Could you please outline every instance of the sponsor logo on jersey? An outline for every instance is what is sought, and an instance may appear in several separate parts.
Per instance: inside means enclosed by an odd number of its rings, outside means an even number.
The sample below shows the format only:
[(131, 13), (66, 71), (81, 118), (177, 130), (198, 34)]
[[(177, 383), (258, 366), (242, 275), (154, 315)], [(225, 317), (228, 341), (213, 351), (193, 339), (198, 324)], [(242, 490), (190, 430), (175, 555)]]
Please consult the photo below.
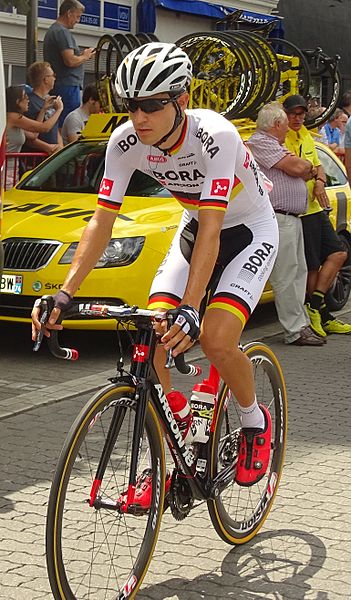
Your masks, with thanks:
[(165, 181), (172, 182), (180, 181), (185, 183), (188, 182), (195, 182), (199, 179), (204, 179), (205, 175), (201, 173), (198, 169), (192, 169), (191, 171), (186, 170), (176, 171), (169, 170), (164, 173), (153, 171), (153, 176), (162, 182)]
[(230, 180), (225, 178), (223, 179), (216, 179), (212, 180), (211, 190), (210, 195), (222, 196), (223, 197), (227, 196), (229, 188)]
[(117, 144), (122, 154), (123, 153), (127, 152), (130, 148), (131, 147), (137, 144), (138, 140), (138, 138), (136, 134), (130, 134), (125, 138), (127, 139), (120, 140)]
[(203, 145), (204, 149), (204, 151), (210, 155), (210, 158), (213, 158), (219, 151), (219, 146), (215, 145), (215, 141), (213, 137), (209, 135), (210, 134), (202, 129), (204, 128), (199, 128), (195, 135), (196, 135), (196, 137), (200, 139)]
[(109, 197), (111, 193), (114, 182), (115, 181), (105, 178), (103, 178), (101, 182), (99, 190), (99, 194), (101, 194)]
[(249, 166), (250, 164), (250, 155), (248, 151), (246, 151), (245, 159), (243, 165), (243, 166), (246, 170)]
[(163, 163), (167, 162), (167, 160), (166, 156), (164, 156), (148, 155), (147, 158), (148, 161), (154, 163)]

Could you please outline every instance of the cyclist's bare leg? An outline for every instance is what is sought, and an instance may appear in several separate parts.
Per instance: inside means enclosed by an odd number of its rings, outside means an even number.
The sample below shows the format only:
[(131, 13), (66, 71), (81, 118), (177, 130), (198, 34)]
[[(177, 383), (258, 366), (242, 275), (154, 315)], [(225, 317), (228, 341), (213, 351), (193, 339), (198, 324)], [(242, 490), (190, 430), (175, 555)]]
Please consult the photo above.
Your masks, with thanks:
[(244, 407), (251, 406), (255, 399), (255, 390), (254, 377), (251, 363), (249, 359), (239, 348), (239, 344), (242, 331), (242, 323), (239, 318), (227, 311), (215, 308), (206, 311), (202, 325), (202, 332), (200, 338), (200, 342), (203, 350), (209, 360), (217, 369), (221, 377), (229, 387), (240, 405)]
[(162, 386), (163, 390), (166, 395), (171, 391), (171, 380), (170, 373), (169, 369), (166, 369), (165, 366), (167, 358), (166, 352), (163, 345), (159, 344), (156, 348), (154, 359), (154, 365), (157, 375)]

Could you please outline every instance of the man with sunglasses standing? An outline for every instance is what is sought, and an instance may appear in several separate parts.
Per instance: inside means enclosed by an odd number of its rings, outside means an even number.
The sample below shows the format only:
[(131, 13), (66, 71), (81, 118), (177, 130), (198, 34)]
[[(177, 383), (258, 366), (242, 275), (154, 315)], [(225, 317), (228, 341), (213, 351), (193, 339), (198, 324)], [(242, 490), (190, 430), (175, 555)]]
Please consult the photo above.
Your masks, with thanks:
[(327, 334), (351, 334), (351, 325), (343, 323), (330, 314), (324, 297), (347, 258), (347, 254), (330, 222), (327, 212), (329, 208), (329, 201), (325, 190), (326, 176), (318, 156), (314, 141), (307, 128), (303, 125), (307, 111), (307, 103), (301, 95), (291, 95), (284, 101), (283, 105), (288, 118), (289, 130), (285, 139), (285, 146), (294, 154), (304, 159), (309, 160), (316, 169), (316, 174), (314, 178), (306, 182), (308, 194), (307, 212), (301, 217), (302, 221), (306, 261), (308, 270), (307, 281), (307, 290), (308, 300), (306, 307), (312, 330), (322, 338), (326, 338)]
[[(179, 398), (180, 392), (172, 392), (169, 371), (165, 369), (166, 351), (170, 349), (174, 356), (189, 349), (198, 338), (204, 352), (237, 398), (242, 430), (236, 478), (238, 485), (251, 486), (263, 477), (269, 463), (271, 440), (271, 418), (268, 410), (256, 399), (252, 365), (239, 348), (241, 332), (258, 301), (274, 264), (278, 243), (278, 227), (265, 184), (250, 152), (243, 143), (234, 125), (222, 116), (210, 110), (201, 109), (187, 110), (189, 95), (187, 90), (192, 77), (192, 65), (186, 53), (171, 43), (151, 43), (140, 47), (126, 56), (117, 71), (116, 91), (124, 100), (131, 119), (112, 133), (107, 149), (104, 174), (99, 191), (98, 206), (82, 237), (63, 287), (55, 296), (55, 305), (48, 324), (49, 329), (62, 329), (56, 322), (59, 314), (69, 306), (76, 291), (102, 254), (110, 239), (113, 225), (134, 169), (138, 169), (154, 178), (170, 191), (184, 208), (183, 216), (167, 257), (156, 274), (150, 292), (149, 309), (171, 311), (174, 321), (172, 327), (162, 335), (155, 358), (155, 367), (171, 407), (175, 394)], [(146, 472), (140, 476), (134, 502), (147, 510), (151, 501), (151, 479)], [(205, 311), (200, 330), (199, 311), (209, 283), (218, 274), (212, 297)], [(33, 340), (40, 328), (38, 308), (33, 308)]]

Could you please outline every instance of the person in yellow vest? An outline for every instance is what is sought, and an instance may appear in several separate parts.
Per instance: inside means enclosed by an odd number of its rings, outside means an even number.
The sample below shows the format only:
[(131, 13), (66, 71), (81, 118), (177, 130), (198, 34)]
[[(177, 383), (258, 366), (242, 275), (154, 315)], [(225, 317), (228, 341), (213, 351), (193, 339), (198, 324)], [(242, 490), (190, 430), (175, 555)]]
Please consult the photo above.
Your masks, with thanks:
[(289, 129), (285, 141), (286, 148), (299, 157), (309, 160), (316, 169), (316, 174), (313, 179), (306, 182), (308, 193), (308, 200), (307, 211), (302, 217), (306, 261), (308, 270), (307, 285), (307, 293), (308, 299), (306, 307), (310, 320), (312, 329), (322, 337), (332, 333), (351, 334), (351, 325), (340, 322), (329, 311), (325, 301), (325, 295), (338, 272), (347, 258), (347, 254), (330, 222), (327, 211), (329, 207), (329, 201), (325, 190), (326, 176), (318, 156), (314, 139), (303, 123), (308, 109), (306, 101), (301, 95), (291, 95), (284, 101), (283, 105), (288, 118)]

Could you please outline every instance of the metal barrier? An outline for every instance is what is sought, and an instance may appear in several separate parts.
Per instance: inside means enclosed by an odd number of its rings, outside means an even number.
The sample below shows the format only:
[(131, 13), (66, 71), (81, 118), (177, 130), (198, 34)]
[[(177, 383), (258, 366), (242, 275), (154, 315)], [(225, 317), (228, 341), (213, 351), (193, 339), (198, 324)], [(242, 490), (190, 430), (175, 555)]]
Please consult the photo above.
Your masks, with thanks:
[(6, 153), (5, 158), (5, 190), (8, 190), (14, 187), (25, 172), (34, 168), (48, 156), (48, 154), (40, 152), (18, 152), (16, 153)]

